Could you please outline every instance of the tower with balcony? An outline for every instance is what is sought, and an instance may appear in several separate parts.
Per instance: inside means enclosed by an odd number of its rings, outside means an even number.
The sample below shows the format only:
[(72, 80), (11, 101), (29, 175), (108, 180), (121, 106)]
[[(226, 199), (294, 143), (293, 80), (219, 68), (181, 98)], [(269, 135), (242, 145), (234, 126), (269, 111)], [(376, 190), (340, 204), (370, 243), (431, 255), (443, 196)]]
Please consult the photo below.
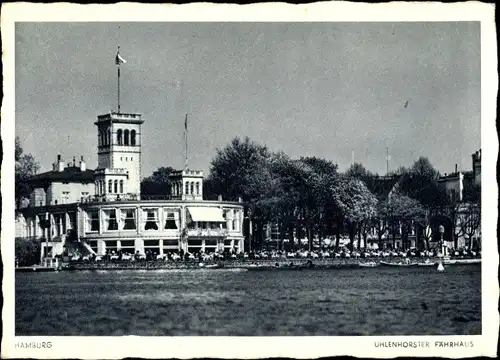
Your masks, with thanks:
[(199, 201), (203, 200), (203, 171), (190, 170), (186, 169), (182, 170), (173, 172), (170, 176), (171, 184), (171, 195), (172, 199), (183, 200), (192, 200)]
[(141, 163), (141, 126), (144, 122), (140, 114), (111, 112), (111, 113), (98, 116), (96, 124), (98, 131), (98, 167), (96, 171), (95, 178), (96, 195), (99, 197), (110, 198), (127, 198), (132, 197), (140, 200)]

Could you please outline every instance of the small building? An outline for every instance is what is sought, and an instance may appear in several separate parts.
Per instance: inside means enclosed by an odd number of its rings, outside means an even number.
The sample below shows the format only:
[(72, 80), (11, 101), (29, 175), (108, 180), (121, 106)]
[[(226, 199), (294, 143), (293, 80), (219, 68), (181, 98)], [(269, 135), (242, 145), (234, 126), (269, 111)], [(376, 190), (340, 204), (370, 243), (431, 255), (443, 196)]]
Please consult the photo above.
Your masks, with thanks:
[(464, 199), (464, 190), (472, 187), (481, 185), (481, 149), (472, 154), (472, 170), (463, 172), (458, 170), (457, 163), (455, 166), (455, 172), (450, 174), (445, 174), (438, 179), (438, 183), (448, 192), (450, 199), (453, 203), (458, 202), (462, 202)]

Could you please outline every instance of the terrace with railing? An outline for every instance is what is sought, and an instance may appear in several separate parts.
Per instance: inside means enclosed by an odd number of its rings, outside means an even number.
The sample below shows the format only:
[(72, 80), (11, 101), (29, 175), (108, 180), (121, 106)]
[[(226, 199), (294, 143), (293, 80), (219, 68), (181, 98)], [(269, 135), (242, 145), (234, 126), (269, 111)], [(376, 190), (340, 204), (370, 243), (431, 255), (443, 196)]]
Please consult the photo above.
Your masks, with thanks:
[(220, 229), (187, 229), (186, 232), (187, 236), (198, 237), (223, 237), (227, 236), (228, 232), (227, 229), (222, 229), (218, 228)]

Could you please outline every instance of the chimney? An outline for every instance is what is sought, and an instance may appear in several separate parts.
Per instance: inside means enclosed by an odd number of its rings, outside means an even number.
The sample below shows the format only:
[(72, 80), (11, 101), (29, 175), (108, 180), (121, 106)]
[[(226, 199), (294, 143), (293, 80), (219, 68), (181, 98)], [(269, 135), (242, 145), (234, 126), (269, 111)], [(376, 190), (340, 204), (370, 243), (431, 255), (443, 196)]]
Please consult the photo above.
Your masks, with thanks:
[(57, 159), (56, 168), (59, 172), (64, 171), (65, 165), (64, 161), (62, 159), (60, 154), (58, 154)]
[(81, 172), (86, 171), (86, 164), (84, 160), (83, 156), (81, 156), (80, 165), (80, 170), (83, 171)]
[(74, 155), (73, 158), (73, 166), (76, 166), (76, 159)]
[(238, 200), (239, 203), (242, 203), (243, 201), (241, 197), (239, 197)]
[(222, 195), (218, 195), (218, 201), (222, 201)]
[(458, 173), (458, 166), (459, 165), (455, 164), (455, 173)]

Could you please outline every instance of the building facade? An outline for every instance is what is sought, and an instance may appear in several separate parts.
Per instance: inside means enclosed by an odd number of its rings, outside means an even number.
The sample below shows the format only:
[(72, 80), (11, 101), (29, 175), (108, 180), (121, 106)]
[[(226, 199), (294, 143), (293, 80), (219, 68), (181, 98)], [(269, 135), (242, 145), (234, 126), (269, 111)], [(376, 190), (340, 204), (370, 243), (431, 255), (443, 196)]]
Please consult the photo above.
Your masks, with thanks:
[(445, 174), (439, 178), (438, 182), (447, 192), (452, 202), (460, 202), (464, 200), (464, 190), (472, 187), (481, 185), (481, 149), (472, 154), (472, 170), (463, 172), (458, 170), (457, 164), (455, 167), (455, 172), (450, 174)]
[(67, 167), (59, 154), (52, 171), (36, 175), (31, 181), (33, 189), (28, 207), (18, 210), (16, 216), (16, 237), (41, 240), (42, 257), (52, 257), (63, 254), (69, 242), (79, 242), (90, 254), (103, 255), (119, 251), (132, 254), (149, 252), (160, 255), (170, 252), (206, 252), (223, 251), (242, 252), (244, 247), (243, 224), (243, 202), (211, 201), (203, 201), (203, 171), (185, 169), (171, 174), (172, 185), (170, 193), (160, 194), (157, 199), (142, 199), (140, 194), (142, 145), (141, 136), (143, 120), (140, 114), (111, 113), (98, 116), (96, 123), (98, 163), (96, 170), (88, 170), (82, 158), (78, 167), (74, 159)]

